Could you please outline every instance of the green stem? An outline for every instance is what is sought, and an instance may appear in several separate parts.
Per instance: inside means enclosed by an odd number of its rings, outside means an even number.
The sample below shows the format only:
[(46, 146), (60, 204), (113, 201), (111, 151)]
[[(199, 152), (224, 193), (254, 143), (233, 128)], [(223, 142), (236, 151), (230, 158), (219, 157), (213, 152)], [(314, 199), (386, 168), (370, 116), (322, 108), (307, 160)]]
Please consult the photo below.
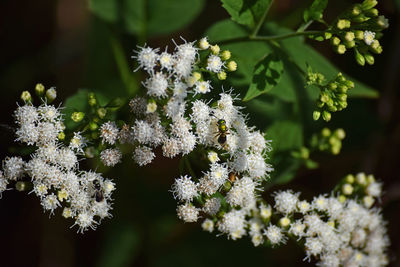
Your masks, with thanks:
[(220, 44), (226, 44), (239, 42), (246, 41), (276, 41), (284, 39), (289, 38), (300, 36), (315, 35), (324, 33), (324, 31), (305, 31), (301, 32), (293, 32), (286, 34), (277, 35), (265, 36), (251, 36), (241, 37), (225, 40), (218, 43)]
[(184, 162), (188, 171), (192, 178), (196, 179), (196, 176), (187, 157), (184, 157)]
[(296, 32), (304, 32), (314, 21), (315, 20), (311, 20), (307, 22), (308, 23), (303, 24), (298, 28)]
[(258, 33), (261, 27), (264, 22), (269, 11), (271, 6), (272, 6), (273, 0), (271, 0), (269, 4), (264, 12), (262, 16), (258, 22), (251, 35), (249, 36), (253, 37), (257, 36)]

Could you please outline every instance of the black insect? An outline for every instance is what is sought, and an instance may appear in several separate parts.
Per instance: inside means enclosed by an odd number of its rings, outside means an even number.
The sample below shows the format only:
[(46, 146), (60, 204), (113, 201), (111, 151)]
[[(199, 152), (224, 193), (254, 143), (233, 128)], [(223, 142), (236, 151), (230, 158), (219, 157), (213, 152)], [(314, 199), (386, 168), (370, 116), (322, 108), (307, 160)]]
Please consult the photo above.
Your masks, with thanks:
[(93, 180), (93, 184), (95, 191), (95, 198), (96, 202), (102, 202), (104, 199), (104, 193), (99, 180), (95, 179), (97, 180)]

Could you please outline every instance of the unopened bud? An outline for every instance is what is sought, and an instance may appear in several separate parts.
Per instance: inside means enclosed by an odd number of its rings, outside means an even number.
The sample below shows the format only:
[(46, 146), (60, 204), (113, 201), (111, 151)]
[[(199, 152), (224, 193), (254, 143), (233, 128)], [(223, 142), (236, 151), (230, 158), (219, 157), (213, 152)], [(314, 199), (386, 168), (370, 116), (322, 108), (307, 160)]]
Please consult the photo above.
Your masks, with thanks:
[(345, 53), (347, 49), (346, 49), (345, 45), (341, 44), (339, 44), (336, 48), (336, 52), (339, 54), (343, 54)]
[(365, 0), (361, 5), (362, 10), (366, 10), (370, 9), (374, 7), (378, 4), (377, 0)]
[(324, 38), (327, 40), (331, 38), (332, 38), (332, 33), (328, 32), (325, 32), (324, 34)]
[(355, 51), (355, 58), (358, 64), (362, 66), (366, 65), (365, 64), (365, 59), (363, 55), (361, 55), (357, 49), (353, 50)]
[(48, 102), (49, 103), (50, 103), (56, 99), (57, 95), (57, 93), (55, 87), (53, 87), (47, 90), (45, 95)]
[(210, 46), (209, 41), (208, 43), (207, 37), (203, 37), (205, 38), (200, 39), (199, 44), (198, 44), (200, 49), (204, 50), (209, 48)]
[(365, 61), (370, 65), (373, 65), (374, 63), (374, 56), (368, 53), (364, 54)]
[(327, 111), (323, 111), (322, 116), (323, 120), (327, 121), (327, 122), (331, 120), (331, 113)]
[(364, 32), (360, 30), (357, 30), (353, 33), (355, 34), (355, 38), (359, 40), (363, 40), (364, 38)]
[(337, 28), (341, 30), (347, 28), (351, 27), (350, 26), (350, 21), (349, 21), (345, 19), (340, 19), (339, 21), (338, 19), (337, 25), (336, 23)]
[(223, 51), (222, 51), (221, 55), (221, 59), (226, 61), (227, 60), (231, 58), (231, 52), (229, 50), (225, 50)]
[(316, 122), (320, 117), (321, 115), (321, 112), (316, 110), (316, 111), (313, 112), (313, 118)]
[(71, 116), (71, 118), (74, 122), (78, 122), (82, 121), (85, 116), (85, 113), (81, 112), (73, 112)]
[(65, 138), (65, 133), (64, 132), (60, 132), (58, 135), (58, 139), (61, 141), (63, 141)]
[(42, 96), (43, 95), (45, 91), (45, 86), (44, 88), (43, 84), (39, 83), (37, 84), (36, 84), (35, 88), (35, 92), (38, 96)]
[(104, 108), (101, 108), (97, 109), (97, 115), (102, 119), (106, 116), (107, 112), (108, 111)]
[(227, 76), (226, 72), (224, 71), (220, 71), (217, 76), (218, 76), (218, 79), (221, 80), (225, 80)]
[(93, 131), (97, 130), (98, 128), (98, 124), (95, 122), (90, 122), (89, 125), (90, 130)]
[(220, 47), (218, 45), (214, 45), (210, 47), (211, 51), (214, 55), (218, 55), (220, 51)]
[(331, 39), (331, 44), (335, 46), (338, 46), (340, 44), (341, 40), (337, 37), (336, 36)]
[(355, 37), (355, 34), (353, 32), (349, 31), (350, 32), (346, 32), (345, 36), (345, 40), (349, 42), (353, 41)]
[(228, 71), (232, 72), (237, 70), (237, 63), (234, 61), (229, 61), (227, 65), (227, 67)]
[(20, 98), (26, 103), (31, 102), (32, 100), (31, 93), (30, 95), (29, 91), (23, 91), (21, 94)]

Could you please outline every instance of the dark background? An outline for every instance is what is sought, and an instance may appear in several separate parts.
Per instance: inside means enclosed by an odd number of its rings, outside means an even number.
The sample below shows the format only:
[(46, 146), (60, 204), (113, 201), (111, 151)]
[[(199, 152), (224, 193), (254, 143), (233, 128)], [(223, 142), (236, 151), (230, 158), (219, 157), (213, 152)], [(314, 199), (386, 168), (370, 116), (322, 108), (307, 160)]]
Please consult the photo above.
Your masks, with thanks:
[[(230, 241), (223, 236), (202, 232), (198, 224), (184, 224), (177, 219), (175, 213), (176, 204), (169, 190), (173, 180), (178, 174), (178, 161), (159, 158), (148, 167), (138, 169), (128, 156), (119, 167), (104, 174), (117, 182), (113, 218), (103, 221), (96, 231), (89, 231), (82, 235), (76, 233), (77, 228), (69, 229), (73, 222), (66, 220), (57, 214), (49, 219), (34, 196), (14, 191), (6, 191), (0, 201), (0, 266), (244, 266), (297, 266), (310, 264), (302, 261), (304, 255), (300, 247), (292, 242), (278, 249), (254, 248), (249, 240)], [(0, 5), (1, 14), (0, 19), (0, 124), (12, 125), (12, 113), (22, 90), (32, 90), (37, 82), (41, 82), (47, 87), (56, 86), (60, 101), (71, 95), (79, 88), (99, 89), (105, 94), (121, 90), (122, 84), (106, 37), (107, 27), (103, 22), (91, 14), (86, 1), (74, 0), (45, 0), (37, 1), (1, 0)], [(337, 157), (322, 156), (316, 159), (320, 162), (320, 168), (312, 171), (301, 168), (291, 185), (271, 188), (265, 196), (277, 189), (287, 187), (302, 191), (304, 197), (330, 191), (340, 178), (346, 174), (361, 171), (371, 173), (384, 182), (385, 193), (381, 203), (392, 243), (389, 254), (392, 266), (400, 266), (398, 259), (400, 255), (400, 169), (400, 92), (400, 32), (399, 5), (392, 1), (382, 0), (377, 9), (389, 18), (390, 26), (381, 42), (384, 48), (383, 54), (377, 57), (373, 66), (359, 67), (351, 55), (341, 56), (334, 54), (328, 44), (309, 42), (345, 72), (373, 87), (380, 92), (381, 98), (369, 100), (350, 100), (349, 107), (334, 118), (332, 124), (345, 129), (347, 134), (341, 155)], [(229, 17), (218, 1), (209, 0), (199, 17), (184, 29), (170, 36), (161, 36), (147, 41), (152, 46), (164, 46), (170, 43), (171, 37), (183, 36), (187, 40), (199, 39), (207, 28), (216, 21)], [(275, 2), (268, 20), (276, 20), (289, 27), (295, 27), (301, 18), (300, 10), (311, 1), (280, 0)], [(19, 146), (13, 144), (13, 134), (2, 128), (0, 132), (0, 158), (14, 154)], [(330, 1), (327, 17), (333, 17), (353, 1)], [(137, 44), (135, 38), (129, 35), (122, 35), (124, 48), (129, 58)]]

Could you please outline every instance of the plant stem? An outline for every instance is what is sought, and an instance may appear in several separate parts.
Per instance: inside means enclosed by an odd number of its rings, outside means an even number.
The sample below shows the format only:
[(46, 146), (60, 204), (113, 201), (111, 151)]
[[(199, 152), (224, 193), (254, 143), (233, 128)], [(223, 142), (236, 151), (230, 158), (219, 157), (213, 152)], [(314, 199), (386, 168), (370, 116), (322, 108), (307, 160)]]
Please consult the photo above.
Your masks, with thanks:
[(264, 22), (269, 11), (271, 6), (272, 6), (273, 0), (271, 0), (269, 4), (264, 12), (262, 16), (258, 22), (251, 35), (249, 36), (253, 37), (257, 36), (258, 33), (261, 27)]

